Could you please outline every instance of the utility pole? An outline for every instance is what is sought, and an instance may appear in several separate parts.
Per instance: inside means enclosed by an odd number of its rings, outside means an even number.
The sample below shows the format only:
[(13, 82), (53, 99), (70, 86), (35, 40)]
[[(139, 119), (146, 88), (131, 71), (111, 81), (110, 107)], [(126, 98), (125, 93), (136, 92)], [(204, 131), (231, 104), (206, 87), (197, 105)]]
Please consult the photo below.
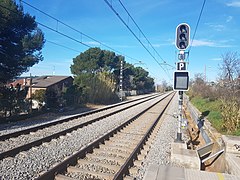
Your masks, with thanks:
[(120, 82), (119, 89), (120, 97), (120, 101), (124, 100), (123, 99), (123, 61), (121, 58), (120, 65)]
[(189, 78), (189, 73), (186, 69), (186, 62), (184, 62), (185, 58), (185, 51), (188, 47), (189, 46), (190, 32), (190, 27), (187, 23), (182, 23), (177, 26), (176, 31), (176, 46), (179, 51), (180, 51), (178, 55), (179, 62), (177, 62), (177, 69), (174, 73), (174, 85), (173, 89), (178, 92), (178, 120), (177, 137), (175, 141), (176, 142), (182, 142), (182, 130), (181, 130), (183, 119), (183, 111), (182, 113), (183, 105), (183, 91), (187, 91), (188, 90)]
[(30, 90), (29, 88), (30, 94), (30, 107), (29, 112), (32, 113), (32, 77), (30, 72)]

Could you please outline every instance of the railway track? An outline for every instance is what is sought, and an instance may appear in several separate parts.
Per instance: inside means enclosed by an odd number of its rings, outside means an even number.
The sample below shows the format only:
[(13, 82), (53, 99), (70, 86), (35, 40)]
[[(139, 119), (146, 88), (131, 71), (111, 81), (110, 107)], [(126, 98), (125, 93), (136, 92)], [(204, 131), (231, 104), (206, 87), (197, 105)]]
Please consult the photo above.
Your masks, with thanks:
[(61, 120), (48, 123), (37, 126), (19, 131), (7, 134), (0, 136), (0, 160), (6, 157), (14, 156), (20, 152), (25, 151), (35, 146), (38, 146), (45, 142), (48, 142), (61, 136), (63, 136), (73, 131), (88, 125), (117, 113), (138, 105), (142, 103), (146, 102), (159, 96), (159, 95), (152, 95), (143, 98), (113, 105), (107, 107), (76, 115)]
[[(132, 179), (131, 174), (137, 171), (137, 166), (141, 166), (141, 160), (144, 153), (143, 151), (148, 151), (150, 145), (152, 141), (148, 141), (151, 134), (156, 126), (159, 126), (159, 120), (175, 94), (169, 94), (149, 107), (128, 120), (124, 123), (105, 134), (77, 152), (70, 156), (60, 163), (56, 165), (48, 171), (42, 174), (37, 180), (50, 179), (62, 180), (87, 179)], [(133, 165), (135, 168), (130, 169)]]

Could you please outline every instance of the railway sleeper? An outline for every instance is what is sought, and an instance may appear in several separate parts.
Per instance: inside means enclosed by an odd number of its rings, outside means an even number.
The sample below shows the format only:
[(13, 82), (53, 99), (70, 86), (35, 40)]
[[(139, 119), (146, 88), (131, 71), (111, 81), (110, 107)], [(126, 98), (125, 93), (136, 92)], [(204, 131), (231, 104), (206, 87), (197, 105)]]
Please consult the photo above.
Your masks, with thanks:
[(116, 165), (112, 165), (101, 162), (95, 162), (90, 160), (80, 159), (82, 160), (78, 160), (78, 165), (86, 165), (90, 164), (88, 165), (102, 166), (102, 167), (107, 168), (116, 172), (117, 171), (120, 169), (120, 166)]
[(135, 180), (135, 178), (128, 175), (124, 177), (123, 180)]
[(57, 174), (55, 177), (55, 180), (77, 180), (77, 179), (66, 176), (61, 174)]
[(138, 140), (127, 139), (113, 138), (115, 139), (111, 139), (105, 142), (105, 145), (108, 146), (122, 146), (124, 148), (126, 146), (130, 148), (131, 149), (132, 149), (138, 144)]
[(122, 157), (123, 159), (127, 159), (129, 157), (129, 153), (119, 152), (117, 152), (113, 150), (108, 151), (101, 149), (94, 149), (94, 154), (101, 154), (99, 155), (104, 154), (116, 157)]
[(125, 156), (120, 155), (116, 153), (106, 152), (100, 152), (98, 153), (93, 153), (96, 155), (101, 156), (106, 158), (110, 157), (114, 157), (115, 159), (115, 157), (124, 159), (125, 160), (128, 158)]
[(85, 170), (71, 166), (67, 168), (68, 173), (77, 173), (86, 174), (86, 177), (88, 173), (89, 174), (96, 177), (97, 178), (108, 180), (112, 180), (114, 178), (114, 174), (108, 173), (104, 173), (94, 172), (87, 170)]
[(126, 148), (123, 147), (111, 145), (104, 145), (102, 144), (98, 147), (101, 148), (107, 151), (109, 150), (113, 150), (129, 153), (130, 154), (132, 152), (129, 147), (129, 146), (124, 147)]
[[(130, 139), (119, 139), (113, 138), (115, 139), (111, 139), (104, 144), (108, 144), (115, 143), (124, 144), (128, 144), (126, 145), (130, 146), (133, 145), (131, 146), (135, 146), (139, 143), (138, 142), (129, 140)], [(107, 143), (108, 142), (110, 143)]]
[(103, 157), (93, 154), (88, 154), (85, 156), (89, 159), (93, 159), (94, 160), (95, 158), (95, 161), (101, 161), (105, 160), (107, 161), (116, 162), (114, 163), (118, 165), (122, 165), (126, 162), (125, 161), (123, 158), (117, 157)]

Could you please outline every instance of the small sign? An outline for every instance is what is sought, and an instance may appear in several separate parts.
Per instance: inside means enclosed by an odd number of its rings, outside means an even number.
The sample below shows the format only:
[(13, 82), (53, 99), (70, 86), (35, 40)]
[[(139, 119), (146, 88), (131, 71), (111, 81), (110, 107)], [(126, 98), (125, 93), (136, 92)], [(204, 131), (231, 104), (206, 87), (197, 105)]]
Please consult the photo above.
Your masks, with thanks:
[(186, 70), (186, 62), (177, 62), (177, 70), (181, 70), (179, 71), (183, 70)]
[(174, 74), (174, 83), (173, 81), (174, 87), (172, 88), (176, 91), (188, 91), (189, 85), (189, 72), (187, 71), (175, 71)]

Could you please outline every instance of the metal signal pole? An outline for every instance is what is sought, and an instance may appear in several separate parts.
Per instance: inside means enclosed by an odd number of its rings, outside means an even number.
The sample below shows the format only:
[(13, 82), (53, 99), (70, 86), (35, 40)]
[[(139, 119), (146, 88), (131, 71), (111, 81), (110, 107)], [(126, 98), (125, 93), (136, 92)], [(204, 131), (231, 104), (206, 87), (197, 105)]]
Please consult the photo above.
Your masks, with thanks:
[(121, 58), (120, 67), (120, 82), (119, 89), (120, 97), (120, 101), (124, 100), (123, 99), (123, 61)]
[(178, 91), (178, 120), (177, 137), (175, 141), (176, 142), (183, 142), (182, 139), (182, 132), (181, 127), (182, 129), (183, 115), (182, 109), (183, 107), (183, 91), (189, 90), (188, 89), (189, 78), (188, 71), (186, 71), (186, 62), (184, 62), (185, 58), (185, 51), (188, 47), (189, 46), (190, 32), (190, 27), (189, 25), (185, 23), (182, 23), (178, 25), (176, 29), (176, 46), (179, 51), (178, 58), (181, 61), (177, 63), (177, 71), (174, 72), (174, 90)]

